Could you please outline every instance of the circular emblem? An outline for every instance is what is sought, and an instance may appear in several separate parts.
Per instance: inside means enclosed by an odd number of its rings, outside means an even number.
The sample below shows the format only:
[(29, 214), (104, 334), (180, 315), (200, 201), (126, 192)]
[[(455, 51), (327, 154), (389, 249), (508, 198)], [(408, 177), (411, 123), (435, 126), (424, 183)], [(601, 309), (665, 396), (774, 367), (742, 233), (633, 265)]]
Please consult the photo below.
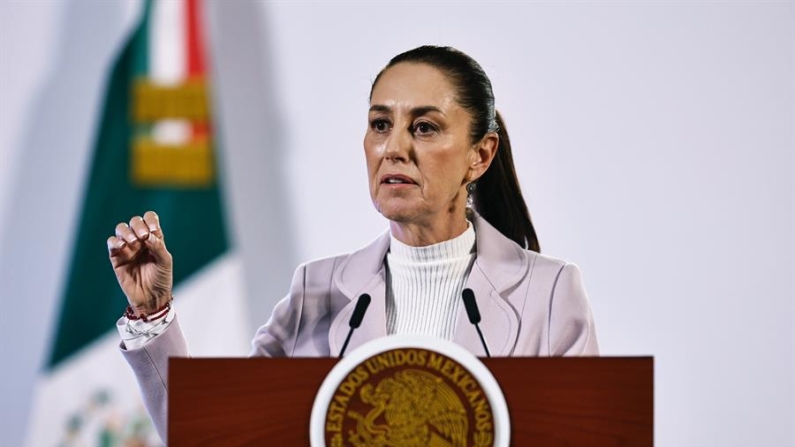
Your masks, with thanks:
[(509, 444), (510, 430), (507, 406), (497, 382), (485, 366), (472, 354), (460, 346), (448, 341), (417, 336), (391, 336), (369, 342), (344, 357), (331, 371), (318, 392), (311, 415), (310, 438), (312, 447), (429, 447), (505, 447)]

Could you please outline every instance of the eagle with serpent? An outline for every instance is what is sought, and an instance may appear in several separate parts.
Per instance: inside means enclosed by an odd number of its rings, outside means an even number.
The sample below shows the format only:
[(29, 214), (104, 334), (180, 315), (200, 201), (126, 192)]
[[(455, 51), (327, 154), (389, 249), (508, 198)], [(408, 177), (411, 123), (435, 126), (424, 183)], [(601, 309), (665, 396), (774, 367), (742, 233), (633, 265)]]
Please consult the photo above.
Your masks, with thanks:
[(366, 415), (349, 409), (348, 417), (356, 421), (354, 430), (349, 430), (348, 443), (356, 447), (466, 447), (469, 419), (460, 397), (439, 377), (425, 371), (414, 369), (404, 369), (380, 381), (375, 387), (371, 384), (364, 385), (359, 393), (362, 402), (372, 407)]

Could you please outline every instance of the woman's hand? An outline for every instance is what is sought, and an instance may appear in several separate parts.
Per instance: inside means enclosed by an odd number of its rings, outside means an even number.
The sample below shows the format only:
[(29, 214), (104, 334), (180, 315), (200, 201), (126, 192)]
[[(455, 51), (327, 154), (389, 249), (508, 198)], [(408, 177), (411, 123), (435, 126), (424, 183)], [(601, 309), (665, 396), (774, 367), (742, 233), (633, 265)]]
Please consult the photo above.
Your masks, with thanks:
[(172, 256), (165, 247), (164, 238), (157, 214), (148, 210), (143, 217), (135, 216), (127, 223), (120, 223), (116, 226), (115, 235), (108, 238), (107, 243), (110, 260), (120, 285), (136, 315), (150, 315), (169, 301), (172, 296), (173, 274), (173, 265)]

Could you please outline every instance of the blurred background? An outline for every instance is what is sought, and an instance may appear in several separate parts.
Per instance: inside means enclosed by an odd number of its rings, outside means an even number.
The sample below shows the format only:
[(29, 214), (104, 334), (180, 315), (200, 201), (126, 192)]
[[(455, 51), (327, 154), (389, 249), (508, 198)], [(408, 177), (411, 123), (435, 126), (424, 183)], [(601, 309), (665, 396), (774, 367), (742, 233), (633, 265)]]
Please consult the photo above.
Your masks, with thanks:
[(176, 305), (194, 355), (246, 355), (250, 336), (288, 289), (293, 270), (302, 262), (358, 249), (383, 232), (388, 225), (370, 204), (362, 145), (371, 81), (393, 55), (423, 44), (454, 45), (479, 61), (490, 77), (512, 141), (518, 174), (545, 253), (578, 264), (583, 271), (604, 356), (655, 356), (655, 446), (795, 446), (795, 7), (792, 1), (733, 2), (427, 2), (103, 1), (73, 0), (28, 2), (0, 0), (0, 393), (0, 430), (3, 446), (159, 445), (141, 409), (133, 376), (119, 354), (115, 321), (126, 306), (106, 258), (105, 242), (117, 223), (152, 208), (160, 213), (177, 268)]

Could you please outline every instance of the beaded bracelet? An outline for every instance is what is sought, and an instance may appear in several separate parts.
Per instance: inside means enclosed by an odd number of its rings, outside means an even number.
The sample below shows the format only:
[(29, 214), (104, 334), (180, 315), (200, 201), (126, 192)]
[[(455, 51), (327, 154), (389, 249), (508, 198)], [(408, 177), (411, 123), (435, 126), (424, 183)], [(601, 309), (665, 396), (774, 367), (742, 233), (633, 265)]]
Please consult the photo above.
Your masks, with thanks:
[(155, 311), (151, 314), (147, 315), (135, 315), (133, 309), (128, 305), (125, 311), (124, 316), (129, 320), (135, 321), (140, 320), (145, 322), (149, 322), (161, 318), (167, 314), (171, 309), (173, 299), (173, 295), (164, 305)]

